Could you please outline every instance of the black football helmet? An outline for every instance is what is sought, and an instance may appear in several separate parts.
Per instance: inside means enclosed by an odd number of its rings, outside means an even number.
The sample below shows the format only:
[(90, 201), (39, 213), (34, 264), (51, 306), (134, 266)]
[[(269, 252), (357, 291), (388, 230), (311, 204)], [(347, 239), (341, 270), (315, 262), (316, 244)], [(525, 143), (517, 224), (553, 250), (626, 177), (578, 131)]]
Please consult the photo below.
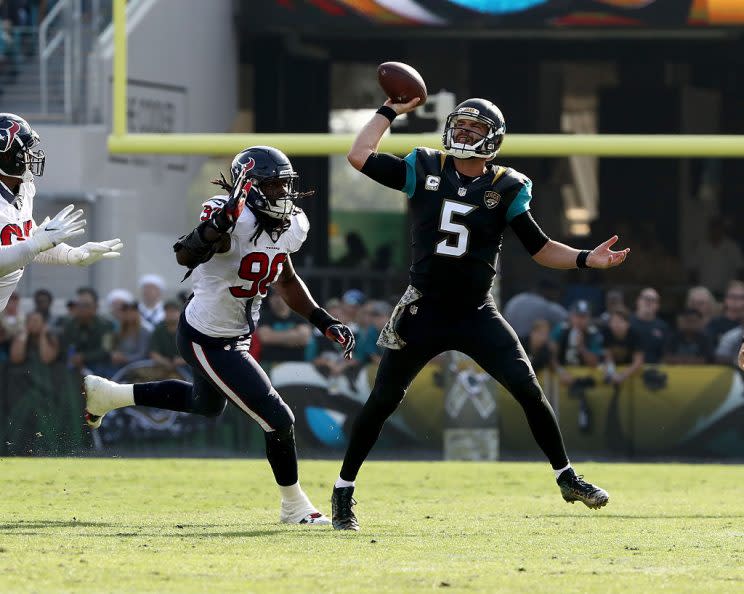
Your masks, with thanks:
[(231, 167), (232, 182), (234, 183), (244, 166), (249, 166), (249, 177), (253, 183), (246, 199), (246, 203), (253, 211), (264, 215), (279, 222), (288, 220), (295, 207), (294, 202), (301, 196), (298, 190), (299, 175), (294, 170), (287, 156), (281, 151), (273, 147), (265, 146), (256, 146), (245, 149), (234, 158)]
[(21, 179), (28, 182), (35, 176), (42, 176), (45, 164), (45, 154), (43, 150), (36, 148), (41, 142), (38, 135), (23, 118), (11, 113), (0, 113), (0, 174)]
[[(478, 157), (478, 158), (493, 159), (500, 149), (505, 133), (505, 120), (499, 108), (493, 102), (479, 98), (471, 98), (459, 104), (452, 113), (448, 114), (443, 134), (443, 144), (447, 153), (455, 157), (464, 159)], [(488, 125), (488, 133), (472, 145), (455, 142), (456, 132), (458, 128), (457, 124), (460, 119), (471, 119)]]

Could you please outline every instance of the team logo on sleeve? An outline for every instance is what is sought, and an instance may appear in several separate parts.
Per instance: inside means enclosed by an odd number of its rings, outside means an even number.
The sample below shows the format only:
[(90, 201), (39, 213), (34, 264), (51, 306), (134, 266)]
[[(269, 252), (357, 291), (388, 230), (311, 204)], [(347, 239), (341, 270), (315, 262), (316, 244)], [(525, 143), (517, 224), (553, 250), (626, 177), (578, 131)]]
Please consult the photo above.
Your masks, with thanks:
[(427, 175), (425, 182), (425, 190), (436, 191), (439, 187), (441, 180), (440, 176), (431, 175)]
[(494, 191), (486, 191), (484, 194), (484, 202), (487, 208), (491, 209), (496, 207), (500, 203), (501, 197), (499, 193)]

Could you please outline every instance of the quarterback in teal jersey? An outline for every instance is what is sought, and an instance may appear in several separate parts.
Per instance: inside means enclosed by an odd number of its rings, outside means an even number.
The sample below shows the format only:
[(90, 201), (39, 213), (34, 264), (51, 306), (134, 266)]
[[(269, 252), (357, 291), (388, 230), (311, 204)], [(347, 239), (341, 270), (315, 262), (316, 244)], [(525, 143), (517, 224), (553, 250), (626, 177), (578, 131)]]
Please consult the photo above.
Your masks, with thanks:
[(443, 134), (444, 151), (419, 147), (403, 158), (377, 151), (378, 143), (396, 116), (416, 109), (418, 98), (401, 105), (388, 100), (358, 134), (348, 156), (351, 165), (380, 184), (403, 191), (408, 197), (411, 222), (411, 251), (410, 284), (381, 333), (379, 344), (385, 348), (371, 394), (353, 425), (349, 444), (332, 497), (334, 528), (358, 531), (359, 524), (352, 508), (356, 474), (378, 438), (383, 425), (402, 400), (412, 380), (429, 360), (441, 352), (455, 349), (471, 357), (515, 397), (523, 409), (534, 438), (550, 462), (563, 497), (568, 502), (580, 501), (591, 508), (600, 508), (610, 500), (606, 491), (583, 480), (570, 465), (556, 418), (538, 382), (528, 358), (514, 332), (498, 311), (490, 293), (504, 230), (510, 226), (537, 264), (552, 268), (610, 268), (622, 263), (630, 250), (612, 251), (617, 235), (591, 250), (579, 250), (549, 239), (532, 217), (529, 207), (532, 196), (532, 181), (522, 173), (493, 163), (505, 135), (505, 120), (498, 107), (486, 99), (473, 98), (460, 103), (447, 118)]

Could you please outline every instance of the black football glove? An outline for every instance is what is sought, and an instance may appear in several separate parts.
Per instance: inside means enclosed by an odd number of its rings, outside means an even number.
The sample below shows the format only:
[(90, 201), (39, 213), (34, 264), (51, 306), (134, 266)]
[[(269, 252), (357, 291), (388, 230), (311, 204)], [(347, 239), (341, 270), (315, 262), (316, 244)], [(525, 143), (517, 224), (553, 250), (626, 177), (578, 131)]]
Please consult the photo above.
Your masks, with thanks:
[(355, 338), (351, 330), (346, 325), (339, 323), (330, 326), (325, 330), (325, 335), (328, 339), (341, 345), (344, 347), (344, 351), (343, 355), (345, 359), (352, 359), (352, 352), (355, 346)]
[(210, 224), (220, 233), (229, 233), (234, 227), (243, 210), (247, 196), (252, 186), (252, 182), (248, 177), (250, 168), (244, 166), (235, 182), (227, 201), (222, 209), (215, 212), (210, 220)]

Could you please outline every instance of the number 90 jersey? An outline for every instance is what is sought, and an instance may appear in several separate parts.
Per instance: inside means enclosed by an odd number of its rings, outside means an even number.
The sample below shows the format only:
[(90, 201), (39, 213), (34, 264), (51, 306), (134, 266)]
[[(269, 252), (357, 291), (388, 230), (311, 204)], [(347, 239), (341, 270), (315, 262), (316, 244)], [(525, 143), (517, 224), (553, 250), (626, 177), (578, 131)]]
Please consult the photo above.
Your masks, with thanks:
[(429, 296), (470, 302), (483, 300), (490, 290), (495, 273), (496, 259), (501, 247), (504, 230), (515, 217), (529, 210), (531, 195), (531, 180), (513, 169), (490, 164), (485, 174), (464, 184), (457, 173), (452, 157), (440, 151), (427, 148), (416, 148), (406, 158), (406, 181), (403, 191), (410, 197), (409, 206), (411, 219), (412, 263), (410, 270), (411, 284)]
[[(234, 337), (252, 333), (258, 321), (261, 301), (266, 295), (269, 287), (278, 277), (289, 254), (298, 251), (307, 237), (309, 222), (303, 211), (297, 207), (291, 216), (289, 228), (274, 243), (267, 232), (261, 232), (254, 243), (253, 238), (257, 230), (257, 220), (250, 208), (245, 207), (231, 235), (231, 245), (229, 251), (215, 254), (209, 261), (198, 266), (192, 274), (194, 295), (185, 311), (186, 319), (191, 326), (204, 335), (216, 337)], [(216, 196), (203, 204), (202, 221), (210, 218), (214, 211), (222, 208), (226, 200), (224, 196)]]

